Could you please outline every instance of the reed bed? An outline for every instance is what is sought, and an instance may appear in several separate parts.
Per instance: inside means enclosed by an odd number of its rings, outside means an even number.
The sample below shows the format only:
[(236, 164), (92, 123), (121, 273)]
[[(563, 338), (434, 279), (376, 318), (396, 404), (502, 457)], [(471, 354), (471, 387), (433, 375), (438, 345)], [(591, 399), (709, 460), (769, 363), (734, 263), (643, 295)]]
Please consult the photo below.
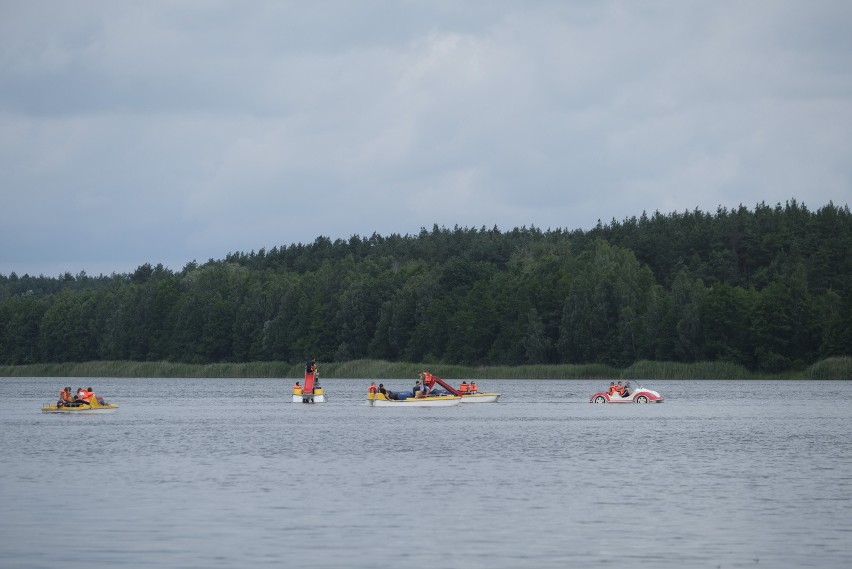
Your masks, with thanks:
[[(423, 364), (366, 359), (343, 362), (320, 362), (320, 378), (385, 379), (415, 379), (420, 371), (427, 371), (445, 379), (457, 380), (512, 379), (518, 380), (577, 379), (782, 379), (847, 380), (852, 379), (852, 357), (833, 357), (818, 362), (802, 371), (779, 374), (763, 374), (750, 372), (737, 364), (722, 362), (681, 363), (642, 360), (624, 369), (598, 364), (569, 365), (483, 366), (475, 367), (444, 364)], [(0, 366), (0, 377), (49, 377), (204, 378), (301, 378), (304, 374), (304, 363), (266, 362), (194, 364), (174, 362), (94, 361), (78, 363), (52, 363), (11, 366)]]
[(756, 376), (742, 366), (728, 362), (701, 362), (689, 363), (650, 361), (644, 360), (635, 363), (621, 372), (620, 379), (752, 379)]
[(852, 379), (852, 357), (832, 357), (816, 363), (807, 369), (808, 379), (816, 379), (847, 380)]

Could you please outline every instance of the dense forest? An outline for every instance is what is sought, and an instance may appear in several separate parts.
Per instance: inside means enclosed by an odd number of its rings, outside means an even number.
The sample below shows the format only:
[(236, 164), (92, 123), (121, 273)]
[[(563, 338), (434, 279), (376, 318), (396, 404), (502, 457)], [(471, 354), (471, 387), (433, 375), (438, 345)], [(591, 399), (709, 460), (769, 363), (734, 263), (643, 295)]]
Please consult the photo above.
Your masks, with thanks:
[(178, 272), (145, 263), (129, 274), (40, 276), (0, 275), (0, 364), (121, 360), (202, 363), (264, 361), (299, 362), (311, 353), (328, 362), (370, 358), (392, 361), (479, 365), (595, 363), (623, 366), (642, 359), (682, 362), (731, 361), (752, 370), (775, 372), (802, 368), (822, 358), (852, 354), (852, 216), (847, 206), (826, 205), (814, 212), (794, 200), (783, 205), (662, 214), (601, 223), (589, 230), (434, 228), (413, 235), (359, 236), (334, 241), (320, 236), (314, 242), (236, 253), (201, 264), (191, 262)]

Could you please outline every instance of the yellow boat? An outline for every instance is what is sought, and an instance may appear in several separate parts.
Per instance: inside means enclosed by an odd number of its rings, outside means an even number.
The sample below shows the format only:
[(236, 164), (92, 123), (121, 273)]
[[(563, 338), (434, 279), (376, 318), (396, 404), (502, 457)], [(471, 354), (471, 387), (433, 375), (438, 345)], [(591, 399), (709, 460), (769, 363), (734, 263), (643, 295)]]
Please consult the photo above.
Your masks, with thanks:
[(368, 405), (378, 407), (434, 407), (455, 406), (461, 404), (462, 397), (451, 395), (430, 395), (423, 397), (408, 397), (401, 399), (388, 399), (383, 393), (368, 393)]
[(48, 413), (75, 413), (98, 412), (102, 413), (112, 411), (118, 408), (118, 405), (113, 403), (101, 404), (97, 399), (93, 398), (89, 403), (85, 403), (59, 406), (56, 404), (47, 405), (42, 407), (42, 411)]
[(313, 389), (311, 394), (305, 394), (301, 388), (293, 388), (292, 401), (294, 403), (323, 403), (327, 401), (323, 388), (318, 387)]

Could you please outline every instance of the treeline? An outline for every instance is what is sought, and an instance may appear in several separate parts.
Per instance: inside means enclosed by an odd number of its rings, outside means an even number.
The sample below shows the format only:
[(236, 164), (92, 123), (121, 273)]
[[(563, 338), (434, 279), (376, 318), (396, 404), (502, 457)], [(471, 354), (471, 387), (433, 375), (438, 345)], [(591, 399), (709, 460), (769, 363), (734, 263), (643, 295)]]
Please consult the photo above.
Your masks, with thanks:
[(333, 241), (321, 236), (311, 243), (227, 255), (224, 259), (188, 264), (179, 272), (145, 264), (132, 273), (93, 277), (83, 273), (55, 278), (0, 274), (0, 365), (98, 361), (168, 361), (200, 364), (263, 361), (301, 362), (311, 353), (328, 362), (361, 359), (466, 365), (599, 364), (623, 367), (640, 360), (683, 362), (722, 361), (772, 373), (804, 368), (825, 357), (852, 355), (852, 216), (847, 206), (827, 205), (813, 212), (793, 200), (782, 205), (662, 214), (602, 223), (590, 231), (432, 227), (415, 235), (359, 236)]

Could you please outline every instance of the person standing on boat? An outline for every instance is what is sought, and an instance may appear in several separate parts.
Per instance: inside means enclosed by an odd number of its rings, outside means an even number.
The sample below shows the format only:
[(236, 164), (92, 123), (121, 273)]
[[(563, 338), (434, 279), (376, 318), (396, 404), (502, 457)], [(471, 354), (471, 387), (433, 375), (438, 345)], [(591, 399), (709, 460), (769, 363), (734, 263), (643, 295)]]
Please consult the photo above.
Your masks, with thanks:
[(374, 395), (378, 392), (378, 389), (375, 382), (372, 382), (369, 387), (369, 394)]

